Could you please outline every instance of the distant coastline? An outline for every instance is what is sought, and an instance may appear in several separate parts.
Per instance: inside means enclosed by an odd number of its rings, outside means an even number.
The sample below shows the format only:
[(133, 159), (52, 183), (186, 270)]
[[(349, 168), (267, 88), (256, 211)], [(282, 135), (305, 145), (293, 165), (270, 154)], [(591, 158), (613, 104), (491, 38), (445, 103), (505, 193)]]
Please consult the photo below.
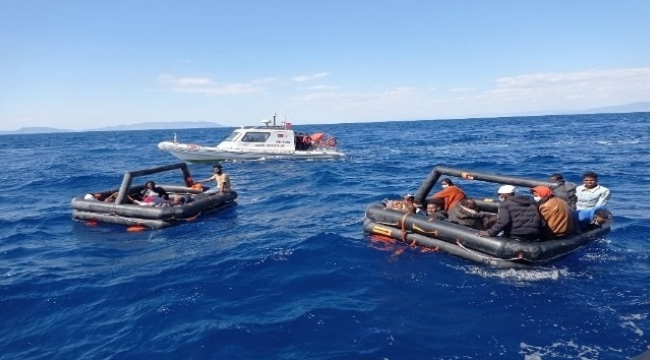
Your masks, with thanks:
[[(0, 135), (9, 134), (28, 134), (51, 133), (74, 132), (103, 131), (120, 131), (143, 130), (168, 130), (206, 128), (216, 128), (225, 126), (217, 123), (202, 121), (178, 121), (176, 122), (145, 122), (133, 124), (111, 126), (79, 130), (70, 130), (48, 127), (24, 127), (17, 130), (9, 131), (0, 131)], [(638, 102), (629, 104), (614, 106), (602, 107), (580, 111), (562, 111), (538, 113), (534, 112), (515, 114), (486, 114), (466, 117), (466, 119), (473, 118), (531, 117), (538, 116), (582, 115), (597, 114), (615, 114), (638, 113), (650, 112), (650, 102)], [(461, 118), (451, 118), (447, 119), (430, 119), (433, 120), (444, 120), (463, 119)], [(398, 119), (384, 121), (400, 121)], [(417, 119), (420, 120), (428, 120), (426, 119)]]
[(105, 131), (121, 131), (144, 130), (192, 129), (199, 128), (211, 128), (224, 127), (223, 125), (215, 123), (203, 121), (182, 121), (180, 122), (147, 122), (125, 125), (119, 125), (80, 130), (73, 130), (48, 127), (25, 127), (12, 131), (0, 131), (0, 135), (5, 134), (30, 134), (53, 133), (76, 132)]

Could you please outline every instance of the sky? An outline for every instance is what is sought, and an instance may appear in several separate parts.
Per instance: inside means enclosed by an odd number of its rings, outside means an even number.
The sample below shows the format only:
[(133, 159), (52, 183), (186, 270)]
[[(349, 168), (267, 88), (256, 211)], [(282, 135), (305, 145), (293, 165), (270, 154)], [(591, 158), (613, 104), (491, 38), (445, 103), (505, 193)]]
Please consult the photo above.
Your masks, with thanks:
[(650, 100), (650, 0), (547, 0), (543, 1), (427, 0), (239, 0), (156, 0), (0, 0), (0, 130), (14, 130), (24, 127), (49, 127), (76, 130), (145, 122), (208, 121), (228, 126), (255, 125), (275, 112), (297, 125), (425, 119), (447, 119), (569, 112)]

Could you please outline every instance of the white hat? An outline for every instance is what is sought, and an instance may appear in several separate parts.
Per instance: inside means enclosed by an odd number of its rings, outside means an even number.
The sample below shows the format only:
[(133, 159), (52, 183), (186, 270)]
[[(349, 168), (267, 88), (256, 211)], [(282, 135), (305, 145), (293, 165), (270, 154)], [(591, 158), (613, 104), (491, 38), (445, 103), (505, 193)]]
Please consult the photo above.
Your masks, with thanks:
[(511, 185), (502, 185), (498, 190), (498, 194), (510, 194), (515, 193), (515, 187)]

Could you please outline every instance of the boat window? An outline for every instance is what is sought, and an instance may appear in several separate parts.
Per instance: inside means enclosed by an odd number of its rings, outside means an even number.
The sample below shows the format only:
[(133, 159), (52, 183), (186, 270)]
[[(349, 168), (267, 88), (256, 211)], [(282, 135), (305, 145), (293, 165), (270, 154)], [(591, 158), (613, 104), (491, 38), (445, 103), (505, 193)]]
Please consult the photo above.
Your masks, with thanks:
[(269, 132), (248, 132), (242, 137), (241, 141), (244, 142), (264, 142), (269, 138), (270, 134)]
[(237, 131), (236, 131), (232, 133), (223, 141), (233, 141), (235, 137), (236, 138), (240, 133)]

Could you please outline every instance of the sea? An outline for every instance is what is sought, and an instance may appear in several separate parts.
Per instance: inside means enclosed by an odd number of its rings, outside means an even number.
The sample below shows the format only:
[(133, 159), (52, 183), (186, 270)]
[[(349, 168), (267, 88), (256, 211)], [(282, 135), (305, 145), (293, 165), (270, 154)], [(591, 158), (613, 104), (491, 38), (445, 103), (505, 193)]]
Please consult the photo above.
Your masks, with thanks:
[[(307, 133), (324, 131), (337, 137), (344, 159), (323, 161), (273, 160), (222, 163), (239, 197), (235, 207), (166, 229), (134, 231), (124, 226), (72, 220), (71, 199), (78, 195), (119, 187), (125, 172), (179, 162), (172, 155), (158, 150), (157, 143), (177, 136), (180, 141), (209, 145), (222, 141), (233, 128), (61, 133), (0, 136), (0, 317), (0, 359), (380, 359), (511, 359), (534, 360), (567, 359), (629, 359), (649, 350), (650, 342), (650, 113), (628, 113), (307, 125), (294, 125), (295, 130)], [(595, 171), (612, 194), (608, 207), (615, 216), (611, 233), (553, 262), (524, 269), (496, 268), (441, 253), (375, 239), (363, 233), (364, 209), (371, 203), (415, 192), (436, 165), (546, 180), (551, 173), (562, 172), (566, 180), (580, 184), (584, 171)], [(472, 196), (495, 196), (497, 185), (461, 180), (456, 183)], [(212, 164), (188, 164), (195, 180), (210, 177)], [(159, 183), (180, 183), (180, 174), (166, 173), (135, 181), (153, 180)]]

